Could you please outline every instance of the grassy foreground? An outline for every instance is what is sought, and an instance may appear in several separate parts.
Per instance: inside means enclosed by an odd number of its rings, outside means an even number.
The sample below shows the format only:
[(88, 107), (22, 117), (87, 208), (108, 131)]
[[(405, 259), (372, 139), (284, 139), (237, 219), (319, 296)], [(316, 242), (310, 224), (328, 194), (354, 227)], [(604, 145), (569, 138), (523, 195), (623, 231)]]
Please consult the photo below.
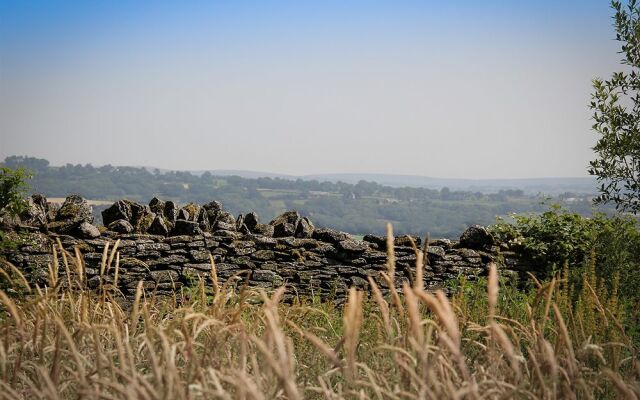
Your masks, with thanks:
[[(462, 283), (453, 297), (425, 292), (421, 285), (423, 256), (418, 250), (415, 283), (405, 283), (402, 290), (384, 297), (371, 279), (371, 297), (352, 288), (344, 307), (312, 300), (291, 304), (280, 303), (284, 287), (270, 294), (249, 290), (236, 291), (218, 283), (212, 261), (212, 279), (175, 294), (173, 298), (159, 298), (139, 287), (134, 303), (121, 307), (115, 288), (105, 285), (98, 291), (84, 290), (81, 254), (59, 254), (65, 271), (49, 270), (49, 288), (31, 287), (16, 269), (5, 263), (0, 271), (3, 280), (11, 279), (13, 296), (0, 290), (0, 399), (40, 398), (47, 399), (85, 398), (106, 399), (330, 399), (555, 398), (639, 398), (640, 374), (635, 344), (625, 333), (622, 308), (618, 303), (616, 290), (606, 290), (595, 280), (593, 270), (586, 273), (580, 288), (569, 287), (562, 276), (540, 284), (527, 293), (500, 284), (495, 265), (491, 267), (488, 279), (472, 284)], [(117, 246), (103, 258), (102, 274), (118, 274)], [(393, 254), (389, 254), (388, 271), (383, 276), (388, 285), (394, 269)]]

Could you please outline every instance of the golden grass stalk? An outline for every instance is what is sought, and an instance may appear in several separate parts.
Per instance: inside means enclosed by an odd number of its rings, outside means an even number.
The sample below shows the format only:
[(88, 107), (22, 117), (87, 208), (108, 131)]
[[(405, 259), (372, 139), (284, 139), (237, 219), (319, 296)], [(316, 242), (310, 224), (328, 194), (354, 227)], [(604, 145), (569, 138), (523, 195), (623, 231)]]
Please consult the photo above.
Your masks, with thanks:
[[(9, 267), (11, 274), (15, 274), (19, 279), (19, 284), (26, 289), (29, 293), (33, 292), (30, 284), (21, 271), (15, 266), (11, 263), (3, 259), (0, 259), (0, 263), (1, 263)], [(15, 282), (15, 280), (8, 275), (4, 269), (0, 269), (7, 278), (7, 280)]]
[[(89, 291), (83, 283), (84, 264), (79, 252), (68, 258), (61, 246), (54, 247), (66, 269), (79, 271), (76, 290), (67, 291), (36, 287), (30, 295), (0, 290), (0, 398), (91, 398), (114, 399), (143, 398), (189, 399), (202, 398), (233, 399), (361, 399), (519, 398), (536, 399), (583, 398), (638, 398), (640, 373), (633, 342), (619, 320), (619, 303), (605, 296), (598, 282), (589, 279), (580, 296), (588, 296), (595, 324), (611, 328), (609, 336), (590, 328), (578, 307), (567, 301), (565, 285), (556, 285), (556, 281), (539, 282), (538, 295), (527, 303), (523, 313), (510, 313), (506, 285), (498, 286), (497, 266), (490, 265), (487, 288), (479, 288), (489, 306), (471, 307), (464, 291), (449, 299), (443, 292), (427, 293), (419, 282), (421, 262), (417, 262), (414, 282), (404, 281), (401, 292), (394, 289), (395, 267), (380, 274), (390, 288), (386, 297), (372, 276), (368, 277), (372, 300), (365, 299), (364, 292), (349, 288), (344, 308), (325, 303), (281, 303), (288, 288), (282, 287), (269, 294), (248, 288), (239, 293), (231, 280), (219, 283), (212, 257), (211, 279), (215, 296), (212, 301), (204, 280), (184, 291), (179, 301), (146, 294), (139, 281), (133, 301), (122, 309), (108, 290)], [(115, 243), (102, 263), (106, 277), (115, 262), (114, 287), (118, 287), (119, 255)], [(19, 274), (4, 274), (23, 287)], [(55, 278), (53, 264), (49, 274)]]
[(103, 280), (103, 277), (106, 269), (109, 253), (109, 242), (107, 242), (104, 247), (102, 257), (100, 264), (100, 273), (99, 278), (100, 276), (100, 282), (104, 281)]
[(384, 330), (387, 340), (391, 339), (393, 333), (391, 324), (391, 320), (389, 307), (387, 302), (384, 298), (378, 286), (375, 282), (371, 276), (368, 277), (369, 286), (382, 318)]
[(416, 272), (414, 280), (414, 290), (423, 290), (424, 286), (424, 253), (420, 250), (416, 250)]
[(391, 223), (387, 223), (386, 230), (386, 238), (387, 260), (387, 273), (389, 277), (393, 278), (395, 275), (395, 254), (393, 228)]
[(16, 305), (3, 290), (0, 290), (0, 301), (6, 308), (11, 316), (14, 320), (18, 329), (22, 326), (22, 319), (19, 311)]
[(210, 275), (212, 282), (214, 293), (215, 296), (218, 297), (220, 290), (218, 279), (214, 258), (210, 252), (209, 254), (210, 264), (211, 266)]
[(344, 329), (344, 343), (346, 363), (346, 378), (352, 382), (357, 375), (356, 364), (357, 359), (356, 355), (362, 321), (362, 308), (363, 292), (359, 291), (354, 288), (350, 288), (348, 294), (348, 298), (343, 317)]
[(489, 270), (487, 290), (488, 300), (488, 317), (492, 322), (496, 314), (496, 310), (498, 299), (499, 286), (498, 281), (498, 277), (497, 266), (493, 262), (489, 264)]
[(112, 264), (112, 263), (117, 252), (117, 250), (121, 241), (120, 239), (117, 239), (113, 246), (112, 250), (111, 251), (107, 262), (106, 273), (108, 274), (111, 268)]
[(114, 280), (113, 284), (114, 288), (118, 288), (119, 269), (120, 263), (120, 252), (117, 252), (116, 255), (116, 262), (114, 276)]

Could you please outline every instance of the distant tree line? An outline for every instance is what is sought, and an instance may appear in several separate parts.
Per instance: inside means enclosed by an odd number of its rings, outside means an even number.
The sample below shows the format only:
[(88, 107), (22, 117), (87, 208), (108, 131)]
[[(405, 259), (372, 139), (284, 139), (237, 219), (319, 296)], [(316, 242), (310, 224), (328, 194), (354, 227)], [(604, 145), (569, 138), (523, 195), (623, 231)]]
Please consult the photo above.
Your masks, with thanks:
[[(184, 204), (190, 202), (204, 203), (215, 199), (223, 202), (225, 208), (236, 214), (256, 211), (264, 221), (268, 221), (285, 210), (295, 209), (310, 217), (318, 225), (331, 227), (356, 234), (371, 233), (384, 233), (386, 222), (393, 222), (396, 232), (422, 235), (428, 232), (437, 237), (456, 237), (470, 224), (492, 224), (497, 216), (504, 216), (514, 212), (539, 212), (546, 209), (540, 196), (525, 195), (522, 190), (502, 190), (496, 193), (486, 194), (480, 192), (409, 187), (392, 187), (364, 181), (353, 184), (341, 182), (321, 182), (314, 180), (271, 178), (248, 179), (237, 176), (216, 176), (208, 172), (199, 175), (182, 171), (162, 172), (136, 167), (77, 165), (68, 164), (53, 168), (47, 160), (30, 157), (10, 156), (0, 165), (11, 168), (26, 168), (32, 172), (31, 191), (45, 194), (49, 197), (64, 197), (71, 193), (77, 193), (89, 199), (102, 200), (114, 200), (125, 198), (145, 203), (155, 196)], [(592, 208), (589, 200), (567, 192), (562, 198), (573, 198), (568, 208), (585, 215), (590, 214)]]

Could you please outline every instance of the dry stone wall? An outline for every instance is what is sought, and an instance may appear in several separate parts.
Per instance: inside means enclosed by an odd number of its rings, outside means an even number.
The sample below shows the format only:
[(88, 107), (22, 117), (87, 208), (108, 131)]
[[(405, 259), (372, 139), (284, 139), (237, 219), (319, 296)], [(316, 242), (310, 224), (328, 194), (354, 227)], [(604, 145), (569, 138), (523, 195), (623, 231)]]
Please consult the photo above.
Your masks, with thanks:
[[(298, 296), (318, 295), (342, 300), (349, 286), (367, 289), (369, 276), (383, 288), (379, 272), (386, 271), (387, 249), (386, 238), (369, 234), (359, 241), (346, 233), (327, 228), (316, 228), (311, 221), (294, 211), (286, 212), (267, 224), (261, 223), (255, 212), (235, 217), (223, 210), (222, 205), (215, 201), (202, 206), (191, 204), (182, 207), (155, 198), (145, 206), (123, 199), (103, 212), (104, 227), (92, 226), (91, 207), (79, 196), (69, 196), (61, 208), (56, 208), (42, 196), (35, 195), (30, 199), (29, 208), (18, 220), (2, 219), (5, 228), (19, 232), (20, 244), (17, 249), (5, 252), (4, 256), (26, 274), (30, 280), (44, 285), (53, 260), (51, 247), (60, 245), (72, 255), (76, 248), (84, 255), (86, 280), (89, 287), (97, 287), (102, 282), (113, 283), (114, 268), (99, 276), (105, 246), (118, 241), (119, 263), (118, 287), (126, 297), (132, 297), (140, 280), (146, 290), (166, 295), (197, 280), (199, 276), (209, 279), (213, 257), (219, 281), (270, 289), (286, 285), (288, 299)], [(427, 254), (424, 281), (425, 287), (432, 289), (441, 287), (445, 281), (463, 276), (470, 280), (486, 274), (489, 262), (497, 262), (503, 273), (522, 278), (529, 268), (517, 254), (497, 243), (484, 227), (472, 226), (464, 233), (459, 241), (433, 240), (426, 244), (416, 237), (401, 236), (394, 239), (396, 286), (413, 279), (416, 259), (413, 243)], [(64, 282), (65, 268), (58, 264), (59, 274)]]

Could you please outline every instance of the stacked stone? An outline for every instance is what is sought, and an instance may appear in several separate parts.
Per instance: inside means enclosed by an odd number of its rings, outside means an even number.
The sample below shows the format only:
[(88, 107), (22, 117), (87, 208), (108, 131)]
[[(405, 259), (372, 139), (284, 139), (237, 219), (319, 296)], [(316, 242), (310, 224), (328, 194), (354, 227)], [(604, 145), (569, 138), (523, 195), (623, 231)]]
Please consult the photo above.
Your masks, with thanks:
[[(123, 199), (102, 213), (107, 230), (97, 237), (88, 238), (76, 228), (58, 234), (31, 232), (29, 242), (6, 256), (21, 269), (31, 273), (31, 279), (43, 284), (47, 274), (47, 264), (52, 262), (51, 245), (57, 238), (68, 252), (78, 247), (84, 256), (86, 264), (86, 282), (91, 287), (113, 282), (114, 266), (101, 277), (100, 268), (105, 245), (119, 239), (120, 261), (118, 287), (127, 298), (133, 298), (139, 280), (145, 289), (168, 295), (183, 286), (193, 284), (200, 276), (210, 283), (211, 256), (214, 260), (220, 283), (272, 289), (286, 284), (288, 300), (296, 296), (320, 295), (342, 301), (349, 286), (367, 289), (369, 276), (384, 290), (387, 285), (381, 280), (380, 271), (387, 271), (386, 237), (368, 235), (359, 241), (346, 233), (327, 228), (315, 228), (311, 221), (294, 211), (286, 212), (267, 224), (260, 224), (257, 214), (251, 213), (235, 218), (224, 210), (218, 201), (201, 206), (190, 204), (181, 208), (172, 203), (153, 199), (147, 207)], [(484, 227), (475, 226), (468, 229), (458, 241), (434, 240), (424, 245), (419, 238), (405, 236), (395, 237), (394, 250), (396, 258), (395, 281), (399, 288), (406, 281), (412, 281), (416, 270), (416, 248), (426, 252), (424, 283), (428, 289), (440, 288), (446, 280), (465, 276), (469, 281), (486, 274), (488, 262), (499, 259), (500, 248)], [(520, 273), (525, 269), (515, 255), (504, 266), (514, 273)], [(66, 200), (66, 204), (84, 204), (76, 199)], [(64, 267), (59, 266), (60, 275), (64, 276)], [(64, 205), (54, 215), (59, 216)]]
[(254, 233), (274, 237), (293, 235), (303, 237), (313, 231), (313, 226), (307, 218), (301, 218), (297, 212), (290, 212), (282, 215), (269, 224), (260, 224), (256, 213), (249, 213), (245, 215), (240, 215), (236, 218), (230, 213), (224, 210), (220, 202), (214, 201), (201, 206), (192, 202), (180, 208), (172, 201), (163, 201), (155, 197), (148, 205), (143, 205), (127, 200), (120, 200), (102, 212), (103, 223), (108, 230), (122, 234), (137, 233), (146, 233), (163, 236), (198, 235), (205, 233), (214, 233), (221, 235), (233, 236), (237, 232), (244, 234)]
[(18, 217), (12, 217), (6, 214), (0, 216), (0, 226), (6, 230), (26, 230), (48, 232), (70, 235), (85, 238), (95, 238), (100, 236), (101, 234), (97, 227), (92, 224), (94, 219), (92, 212), (92, 208), (85, 199), (78, 195), (72, 195), (67, 197), (61, 206), (53, 203), (49, 203), (44, 195), (34, 194), (27, 201), (27, 206), (25, 211)]

